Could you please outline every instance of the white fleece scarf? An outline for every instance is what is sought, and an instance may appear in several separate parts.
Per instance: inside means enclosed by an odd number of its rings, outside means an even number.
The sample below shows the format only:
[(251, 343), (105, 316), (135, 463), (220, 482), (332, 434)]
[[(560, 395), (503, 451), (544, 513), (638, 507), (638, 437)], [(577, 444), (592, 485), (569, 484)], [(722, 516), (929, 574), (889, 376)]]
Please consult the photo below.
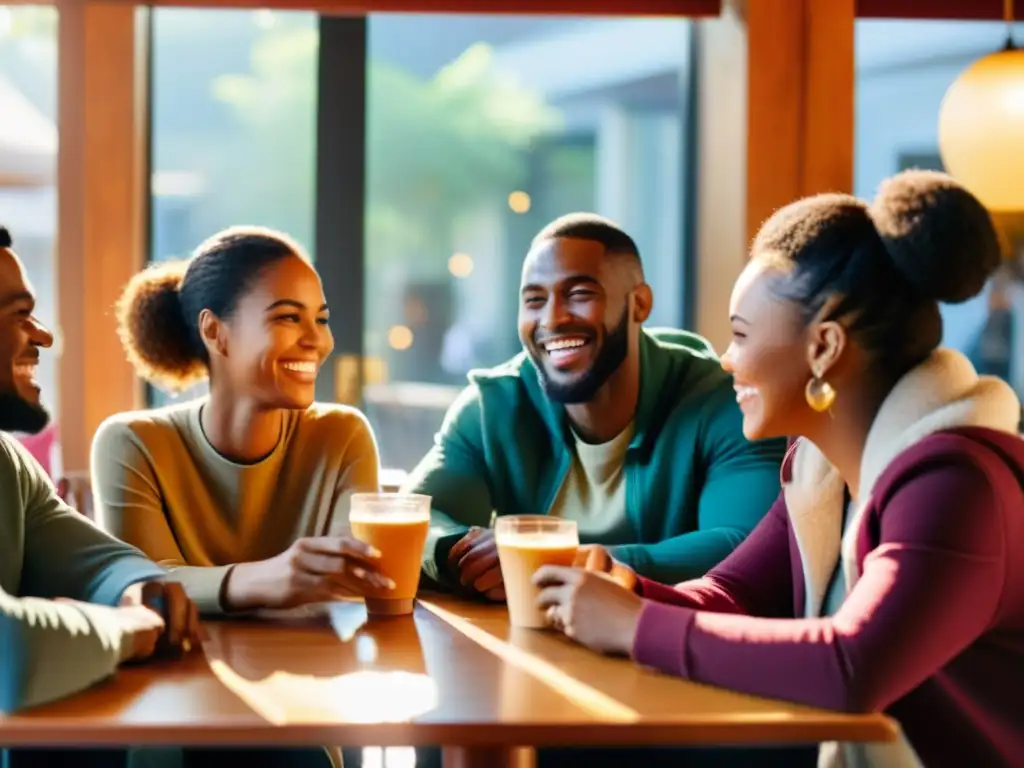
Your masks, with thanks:
[[(858, 533), (876, 481), (898, 455), (934, 432), (962, 427), (984, 427), (1015, 434), (1020, 420), (1020, 404), (1012, 388), (995, 377), (979, 377), (970, 362), (959, 352), (942, 348), (899, 380), (883, 403), (868, 434), (861, 465), (859, 497), (852, 506), (845, 534), (841, 532), (846, 485), (835, 468), (811, 441), (801, 440), (791, 461), (791, 479), (783, 488), (791, 524), (801, 556), (805, 588), (805, 617), (818, 617), (838, 559), (847, 595), (860, 577), (855, 548)], [(885, 744), (822, 744), (818, 768), (908, 768), (922, 765), (906, 740)]]

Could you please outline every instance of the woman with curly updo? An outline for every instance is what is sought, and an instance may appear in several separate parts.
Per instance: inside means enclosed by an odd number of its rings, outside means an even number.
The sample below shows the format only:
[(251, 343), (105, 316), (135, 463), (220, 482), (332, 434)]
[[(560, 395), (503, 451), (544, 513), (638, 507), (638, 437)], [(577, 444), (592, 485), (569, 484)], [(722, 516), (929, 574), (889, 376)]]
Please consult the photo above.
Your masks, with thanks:
[(203, 242), (187, 262), (158, 263), (131, 279), (117, 306), (118, 329), (129, 359), (144, 379), (175, 392), (208, 377), (209, 397), (162, 408), (118, 415), (105, 421), (94, 438), (91, 463), (97, 522), (110, 533), (139, 548), (174, 574), (204, 614), (295, 606), (363, 592), (366, 585), (391, 588), (391, 581), (376, 568), (377, 552), (346, 534), (350, 495), (378, 490), (378, 452), (370, 427), (359, 411), (342, 405), (314, 403), (316, 374), (333, 349), (326, 302), (318, 275), (300, 247), (285, 235), (261, 228), (230, 228)]
[(1007, 383), (977, 374), (963, 354), (939, 347), (943, 334), (939, 302), (959, 302), (977, 295), (1000, 263), (1000, 249), (990, 217), (976, 198), (944, 174), (914, 170), (886, 180), (871, 204), (846, 195), (818, 195), (782, 208), (763, 226), (753, 245), (752, 258), (733, 289), (730, 311), (733, 340), (721, 363), (734, 377), (746, 437), (798, 436), (782, 466), (783, 494), (746, 540), (705, 577), (670, 587), (637, 577), (601, 549), (584, 550), (580, 568), (543, 568), (535, 575), (550, 620), (579, 642), (698, 682), (829, 709), (887, 712), (899, 723), (906, 738), (883, 744), (823, 744), (819, 765), (890, 767), (1024, 766), (1024, 441), (1017, 433), (1021, 405)]

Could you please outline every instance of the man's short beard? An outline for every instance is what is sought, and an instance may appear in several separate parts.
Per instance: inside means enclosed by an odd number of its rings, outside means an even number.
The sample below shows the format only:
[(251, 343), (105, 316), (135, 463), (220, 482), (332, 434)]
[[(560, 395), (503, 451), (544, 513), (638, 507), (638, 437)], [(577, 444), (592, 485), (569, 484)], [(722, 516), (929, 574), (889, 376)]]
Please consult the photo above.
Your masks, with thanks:
[(18, 432), (36, 434), (42, 431), (50, 422), (50, 413), (40, 404), (29, 402), (13, 391), (0, 392), (0, 430), (10, 432)]
[(623, 311), (621, 318), (614, 328), (606, 334), (602, 347), (590, 368), (581, 378), (574, 382), (562, 384), (551, 380), (544, 364), (537, 365), (542, 385), (549, 398), (553, 401), (564, 404), (581, 404), (591, 401), (600, 389), (619, 368), (627, 357), (629, 346), (628, 305)]

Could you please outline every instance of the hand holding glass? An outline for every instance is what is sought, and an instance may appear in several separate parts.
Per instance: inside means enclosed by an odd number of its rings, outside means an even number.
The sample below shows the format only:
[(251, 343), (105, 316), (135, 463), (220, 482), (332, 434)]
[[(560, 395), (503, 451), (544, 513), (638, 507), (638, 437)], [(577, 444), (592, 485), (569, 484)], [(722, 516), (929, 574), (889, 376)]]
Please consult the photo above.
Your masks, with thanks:
[(402, 615), (412, 613), (419, 581), (424, 548), (429, 528), (431, 497), (426, 495), (389, 493), (365, 493), (352, 495), (349, 523), (354, 537), (376, 548), (381, 554), (379, 562), (380, 571), (394, 581), (395, 585), (391, 590), (369, 588), (365, 594), (367, 612), (371, 615)]
[(495, 524), (495, 537), (506, 595), (511, 625), (515, 627), (542, 628), (548, 626), (544, 613), (536, 605), (540, 590), (532, 584), (532, 576), (543, 565), (572, 566), (579, 546), (577, 522), (545, 516), (524, 515), (499, 517)]

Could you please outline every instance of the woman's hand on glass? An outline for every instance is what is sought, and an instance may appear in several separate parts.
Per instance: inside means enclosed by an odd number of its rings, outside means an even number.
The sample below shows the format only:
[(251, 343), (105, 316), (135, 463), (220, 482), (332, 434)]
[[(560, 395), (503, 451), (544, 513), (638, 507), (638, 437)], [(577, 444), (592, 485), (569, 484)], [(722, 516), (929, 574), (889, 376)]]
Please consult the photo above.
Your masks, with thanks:
[(370, 589), (394, 589), (395, 583), (379, 570), (380, 551), (357, 539), (344, 535), (300, 538), (279, 555), (264, 561), (238, 564), (232, 568), (224, 588), (224, 605), (227, 610), (250, 610), (258, 608), (284, 609), (310, 603), (330, 601), (344, 597), (360, 596)]
[(601, 653), (617, 655), (631, 655), (644, 600), (632, 591), (623, 588), (608, 574), (575, 567), (544, 565), (533, 576), (533, 584), (540, 589), (537, 605), (543, 610), (550, 625), (586, 647)]
[(631, 592), (636, 592), (637, 576), (634, 570), (623, 563), (616, 561), (604, 547), (597, 545), (585, 545), (578, 548), (573, 566), (605, 576)]

